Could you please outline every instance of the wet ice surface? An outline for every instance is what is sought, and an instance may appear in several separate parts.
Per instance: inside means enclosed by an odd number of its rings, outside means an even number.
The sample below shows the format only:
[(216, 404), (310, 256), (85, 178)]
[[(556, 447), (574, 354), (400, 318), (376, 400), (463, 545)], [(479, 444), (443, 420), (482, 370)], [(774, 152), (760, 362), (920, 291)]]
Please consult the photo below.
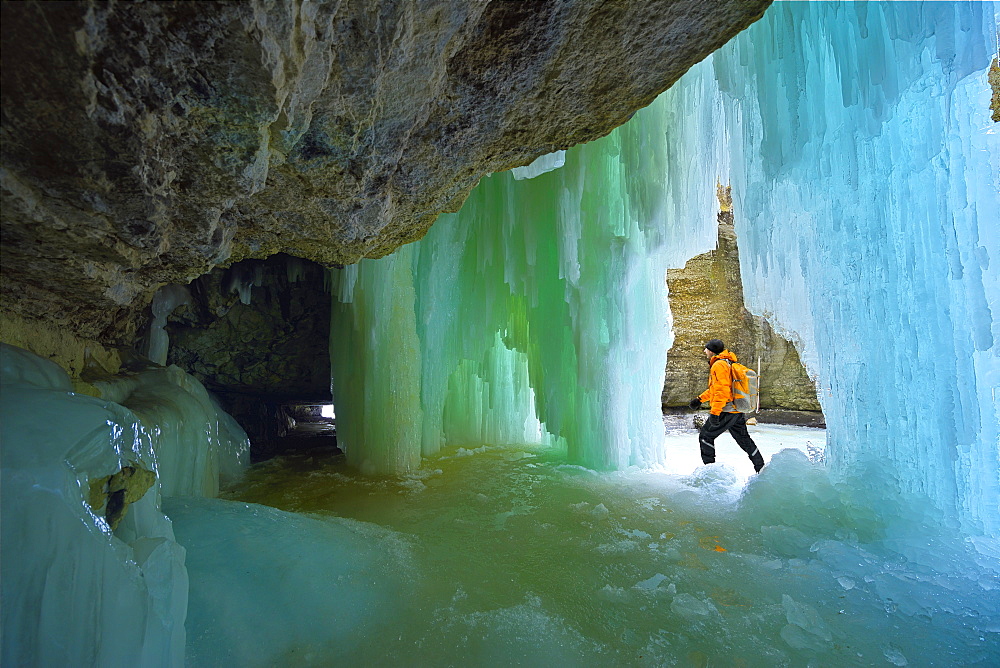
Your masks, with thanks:
[[(248, 665), (358, 663), (377, 665), (543, 665), (547, 666), (682, 665), (995, 665), (1000, 653), (1000, 594), (996, 566), (937, 528), (934, 516), (900, 513), (877, 514), (865, 494), (832, 484), (824, 468), (805, 457), (806, 445), (824, 442), (824, 430), (761, 425), (751, 430), (769, 465), (756, 477), (745, 455), (726, 435), (718, 440), (718, 464), (700, 467), (695, 431), (680, 423), (668, 425), (669, 471), (600, 473), (565, 463), (559, 451), (473, 445), (446, 450), (412, 475), (365, 479), (344, 471), (338, 460), (315, 454), (284, 458), (258, 465), (229, 497), (243, 503), (209, 502), (185, 505), (174, 519), (179, 541), (187, 548), (192, 588), (188, 653), (190, 665), (215, 665), (252, 637), (253, 652), (240, 651)], [(283, 634), (226, 632), (241, 619), (227, 613), (244, 608), (258, 609), (245, 622), (295, 629), (293, 643)], [(379, 555), (376, 568), (356, 554)], [(231, 586), (211, 586), (227, 577)]]

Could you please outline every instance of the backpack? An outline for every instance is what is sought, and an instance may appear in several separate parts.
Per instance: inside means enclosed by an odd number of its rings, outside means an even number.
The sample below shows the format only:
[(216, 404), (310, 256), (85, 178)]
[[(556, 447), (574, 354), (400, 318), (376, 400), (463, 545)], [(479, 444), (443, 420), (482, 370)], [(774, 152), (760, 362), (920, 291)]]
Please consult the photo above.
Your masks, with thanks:
[(759, 410), (759, 377), (756, 371), (740, 363), (733, 363), (728, 360), (733, 378), (732, 385), (733, 405), (736, 411), (742, 413), (751, 413)]

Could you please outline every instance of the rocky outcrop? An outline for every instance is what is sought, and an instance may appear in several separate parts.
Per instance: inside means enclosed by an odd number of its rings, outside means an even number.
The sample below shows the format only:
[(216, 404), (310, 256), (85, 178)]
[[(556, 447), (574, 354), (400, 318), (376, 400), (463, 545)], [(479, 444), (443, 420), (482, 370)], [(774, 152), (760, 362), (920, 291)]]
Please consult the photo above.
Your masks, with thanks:
[(720, 203), (718, 242), (716, 250), (692, 258), (683, 269), (669, 270), (667, 278), (675, 339), (669, 354), (661, 403), (666, 408), (683, 406), (706, 389), (708, 368), (703, 352), (705, 341), (718, 337), (747, 365), (760, 370), (760, 400), (762, 409), (787, 409), (801, 411), (820, 411), (815, 385), (806, 372), (792, 343), (778, 335), (764, 318), (751, 314), (744, 306), (738, 249), (728, 188), (720, 189)]
[(988, 75), (988, 80), (992, 90), (991, 104), (990, 106), (992, 113), (991, 119), (995, 122), (1000, 123), (1000, 56), (992, 60)]
[[(48, 322), (23, 317), (7, 312), (0, 317), (0, 341), (27, 350), (58, 365), (68, 374), (75, 392), (100, 397), (100, 391), (91, 384), (92, 380), (104, 378), (119, 371), (123, 364), (121, 351), (112, 347), (106, 347), (94, 340), (85, 339), (76, 335), (71, 331)], [(5, 265), (1, 272), (8, 271)]]
[(156, 473), (137, 466), (124, 466), (118, 473), (89, 481), (89, 491), (88, 502), (94, 512), (103, 514), (113, 532), (121, 521), (125, 517), (129, 505), (136, 502), (146, 494), (156, 480)]
[(283, 252), (330, 266), (383, 255), (422, 235), (440, 212), (456, 210), (482, 175), (529, 163), (537, 156), (606, 134), (679, 78), (690, 67), (761, 15), (771, 0), (628, 2), (479, 0), (444, 4), (441, 0), (310, 2), (295, 0), (257, 0), (245, 2), (113, 3), (2, 2), (2, 6), (2, 284), (3, 310), (28, 319), (40, 318), (106, 344), (130, 342), (153, 292), (162, 284), (186, 283), (218, 266)]

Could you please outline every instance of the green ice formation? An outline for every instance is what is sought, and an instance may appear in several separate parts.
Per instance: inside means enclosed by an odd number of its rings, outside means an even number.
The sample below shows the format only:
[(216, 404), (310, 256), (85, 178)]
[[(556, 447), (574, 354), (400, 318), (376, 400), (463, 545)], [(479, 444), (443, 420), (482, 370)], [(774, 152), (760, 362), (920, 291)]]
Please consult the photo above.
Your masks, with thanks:
[[(688, 175), (672, 168), (665, 138), (676, 104), (665, 96), (604, 139), (566, 151), (564, 166), (531, 179), (517, 180), (518, 171), (485, 177), (458, 214), (442, 215), (425, 238), (382, 260), (369, 260), (335, 271), (331, 356), (339, 438), (352, 465), (370, 473), (406, 472), (447, 444), (562, 442), (570, 461), (601, 470), (657, 465), (662, 459), (663, 433), (659, 397), (671, 335), (666, 301), (665, 270), (712, 246), (714, 184), (688, 183)], [(670, 224), (683, 200), (708, 213), (695, 229), (675, 230)]]
[[(844, 3), (786, 2), (774, 4), (763, 19), (696, 66), (658, 100), (608, 137), (543, 161), (556, 169), (519, 182), (516, 173), (485, 178), (458, 214), (441, 217), (426, 238), (392, 258), (340, 271), (334, 318), (334, 387), (349, 459), (365, 471), (402, 471), (446, 443), (511, 441), (537, 417), (541, 432), (565, 441), (569, 461), (600, 470), (656, 465), (663, 460), (657, 393), (671, 336), (664, 297), (664, 270), (712, 247), (715, 181), (731, 184), (747, 304), (798, 343), (806, 368), (818, 381), (830, 430), (830, 469), (867, 487), (882, 469), (898, 488), (922, 495), (973, 534), (997, 534), (1000, 460), (1000, 284), (998, 144), (987, 73), (996, 48), (997, 5), (990, 3)], [(476, 410), (459, 410), (458, 402), (478, 404)]]

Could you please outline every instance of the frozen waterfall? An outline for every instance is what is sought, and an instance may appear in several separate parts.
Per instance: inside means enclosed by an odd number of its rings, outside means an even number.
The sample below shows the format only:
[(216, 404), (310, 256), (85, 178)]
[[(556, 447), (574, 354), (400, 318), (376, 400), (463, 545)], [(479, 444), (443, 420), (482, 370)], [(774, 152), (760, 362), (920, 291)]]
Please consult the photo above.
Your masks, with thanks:
[[(563, 165), (521, 181), (508, 172), (485, 177), (458, 213), (442, 215), (423, 239), (392, 255), (335, 271), (331, 340), (334, 400), (338, 408), (338, 430), (350, 461), (370, 472), (403, 472), (417, 465), (421, 455), (434, 454), (445, 444), (554, 441), (564, 443), (570, 460), (600, 470), (657, 466), (664, 458), (660, 395), (671, 336), (666, 299), (665, 271), (712, 247), (715, 231), (715, 186), (670, 157), (668, 136), (680, 131), (695, 147), (708, 128), (678, 126), (661, 100), (603, 139), (566, 151)], [(703, 213), (697, 221), (675, 224), (689, 207)]]
[[(807, 368), (819, 378), (820, 396), (829, 426), (828, 456), (835, 472), (863, 486), (887, 476), (891, 487), (923, 495), (972, 534), (1000, 533), (1000, 125), (990, 119), (989, 64), (997, 52), (996, 7), (993, 3), (831, 3), (777, 2), (761, 20), (691, 71), (662, 98), (678, 122), (698, 127), (699, 143), (671, 131), (668, 150), (707, 183), (730, 180), (748, 308), (767, 316), (800, 343)], [(697, 228), (700, 213), (684, 208), (678, 222), (682, 227)]]
[[(655, 465), (666, 457), (658, 430), (658, 392), (670, 332), (664, 300), (663, 271), (712, 246), (716, 181), (731, 182), (748, 303), (799, 343), (832, 428), (829, 454), (834, 470), (862, 485), (869, 474), (897, 489), (924, 495), (973, 534), (997, 533), (1000, 352), (998, 149), (986, 72), (996, 48), (995, 9), (991, 3), (785, 3), (688, 73), (677, 85), (608, 137), (567, 151), (559, 168), (519, 182), (507, 174), (486, 177), (458, 214), (442, 216), (424, 239), (388, 258), (341, 270), (333, 318), (334, 386), (350, 459), (370, 471), (406, 471), (449, 440), (455, 429), (491, 443), (487, 422), (504, 423), (516, 431), (537, 418), (539, 430), (564, 440), (571, 460), (597, 469)], [(506, 367), (489, 363), (497, 354), (510, 358)]]
[[(442, 216), (423, 240), (384, 258), (335, 271), (331, 353), (339, 435), (353, 468), (386, 476), (360, 476), (312, 454), (258, 466), (229, 500), (211, 498), (246, 465), (246, 436), (196, 381), (176, 367), (148, 369), (100, 386), (102, 399), (78, 394), (58, 366), (19, 349), (0, 348), (2, 662), (6, 665), (178, 666), (219, 664), (446, 663), (821, 665), (999, 664), (1000, 413), (1000, 125), (991, 120), (987, 68), (997, 52), (997, 5), (985, 2), (782, 2), (611, 135), (517, 171), (485, 177), (460, 212)], [(694, 453), (689, 431), (665, 436), (658, 398), (671, 336), (663, 273), (715, 243), (716, 182), (731, 183), (748, 305), (794, 338), (819, 386), (827, 421), (826, 468), (786, 445), (790, 434), (776, 429), (768, 466), (746, 486), (721, 462), (680, 476), (656, 469)], [(248, 301), (253, 276), (232, 285)]]

